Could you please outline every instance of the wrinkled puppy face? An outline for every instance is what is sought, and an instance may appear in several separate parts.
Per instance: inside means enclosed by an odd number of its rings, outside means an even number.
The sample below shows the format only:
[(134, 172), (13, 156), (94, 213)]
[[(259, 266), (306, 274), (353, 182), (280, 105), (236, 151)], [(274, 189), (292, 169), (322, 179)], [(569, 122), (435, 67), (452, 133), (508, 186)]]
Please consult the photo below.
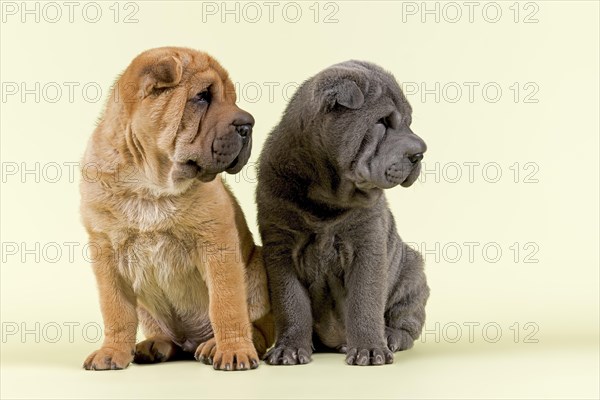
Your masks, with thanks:
[[(236, 98), (234, 86), (225, 70), (207, 54), (185, 48), (161, 48), (148, 51), (137, 57), (119, 81), (120, 88), (124, 93), (134, 94), (133, 98), (124, 98), (131, 125), (130, 149), (138, 163), (144, 163), (156, 184), (173, 188), (195, 179), (206, 182), (213, 180), (219, 172), (238, 173), (247, 162), (251, 153), (253, 117), (236, 106)], [(136, 81), (136, 86), (128, 89), (125, 85)]]
[(316, 117), (318, 126), (322, 126), (319, 133), (323, 149), (337, 166), (341, 175), (355, 183), (358, 188), (363, 190), (391, 188), (399, 184), (405, 187), (412, 185), (418, 177), (426, 146), (423, 140), (410, 130), (412, 110), (393, 76), (377, 66), (366, 62), (349, 61), (331, 67), (314, 78), (313, 95), (319, 108)]

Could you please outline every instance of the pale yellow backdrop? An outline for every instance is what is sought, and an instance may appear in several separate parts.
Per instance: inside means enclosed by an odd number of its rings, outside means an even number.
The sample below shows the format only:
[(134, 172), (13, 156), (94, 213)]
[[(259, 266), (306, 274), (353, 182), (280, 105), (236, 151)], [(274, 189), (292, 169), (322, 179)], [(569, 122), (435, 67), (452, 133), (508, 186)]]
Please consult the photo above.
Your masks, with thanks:
[[(300, 398), (402, 398), (511, 397), (599, 398), (598, 310), (599, 5), (596, 1), (454, 2), (335, 1), (331, 2), (234, 2), (164, 1), (44, 3), (4, 1), (1, 5), (1, 214), (2, 265), (1, 270), (1, 397), (6, 398)], [(341, 355), (317, 355), (311, 365), (293, 368), (262, 367), (249, 373), (218, 373), (199, 363), (183, 362), (157, 366), (133, 366), (122, 372), (93, 373), (81, 370), (82, 359), (99, 345), (97, 328), (101, 322), (93, 275), (86, 260), (85, 236), (79, 220), (76, 166), (113, 80), (139, 51), (163, 45), (188, 46), (210, 52), (228, 69), (239, 90), (239, 104), (256, 116), (252, 162), (256, 160), (267, 133), (277, 122), (295, 85), (328, 65), (351, 58), (379, 62), (402, 82), (414, 109), (413, 129), (427, 141), (426, 172), (412, 188), (390, 190), (387, 195), (403, 239), (426, 251), (427, 273), (431, 288), (426, 334), (410, 352), (398, 354), (394, 365), (376, 368), (347, 367)], [(254, 171), (251, 164), (241, 175), (227, 177), (256, 235)]]

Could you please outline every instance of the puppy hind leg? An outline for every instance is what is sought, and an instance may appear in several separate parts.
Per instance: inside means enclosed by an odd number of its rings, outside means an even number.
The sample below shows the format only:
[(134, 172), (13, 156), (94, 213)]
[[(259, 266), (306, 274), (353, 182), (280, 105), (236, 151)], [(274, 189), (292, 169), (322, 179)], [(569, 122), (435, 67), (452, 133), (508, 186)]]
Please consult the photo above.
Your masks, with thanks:
[(170, 339), (160, 326), (158, 322), (154, 319), (146, 309), (138, 305), (137, 310), (139, 322), (147, 339), (136, 344), (134, 358), (133, 362), (139, 364), (159, 363), (171, 360), (183, 358), (183, 352), (181, 348)]
[(253, 329), (253, 342), (259, 357), (262, 358), (268, 349), (273, 345), (275, 338), (275, 329), (274, 320), (272, 315), (273, 314), (269, 313), (258, 320), (254, 321), (252, 329)]
[(414, 342), (421, 334), (425, 320), (425, 303), (429, 294), (429, 290), (425, 285), (425, 290), (421, 291), (418, 296), (413, 296), (405, 295), (397, 302), (392, 305), (385, 313), (385, 335), (387, 339), (388, 346), (391, 351), (398, 351), (407, 350), (414, 346)]
[(403, 329), (396, 329), (386, 326), (385, 333), (390, 351), (394, 352), (407, 350), (413, 347), (415, 339), (411, 336), (409, 332)]
[(275, 340), (275, 328), (273, 315), (270, 310), (269, 295), (266, 272), (263, 263), (262, 248), (256, 245), (246, 268), (246, 280), (248, 295), (248, 309), (249, 317), (252, 322), (252, 339), (259, 358), (261, 358), (273, 344)]
[(384, 314), (386, 327), (385, 333), (390, 350), (395, 352), (410, 349), (421, 333), (425, 322), (425, 306), (429, 296), (429, 290), (423, 268), (423, 259), (419, 252), (413, 249), (405, 243), (401, 243), (401, 251), (396, 261), (399, 263), (400, 272), (395, 291), (388, 300), (388, 305)]
[(139, 364), (143, 364), (158, 363), (176, 359), (181, 359), (183, 352), (179, 346), (178, 346), (168, 338), (161, 336), (153, 336), (136, 344), (135, 354), (133, 362)]
[(412, 348), (415, 340), (420, 336), (425, 320), (425, 305), (429, 292), (426, 284), (424, 289), (418, 292), (420, 294), (411, 296), (407, 295), (402, 297), (399, 301), (393, 304), (385, 313), (385, 321), (386, 325), (385, 332), (389, 349), (394, 352), (406, 350)]

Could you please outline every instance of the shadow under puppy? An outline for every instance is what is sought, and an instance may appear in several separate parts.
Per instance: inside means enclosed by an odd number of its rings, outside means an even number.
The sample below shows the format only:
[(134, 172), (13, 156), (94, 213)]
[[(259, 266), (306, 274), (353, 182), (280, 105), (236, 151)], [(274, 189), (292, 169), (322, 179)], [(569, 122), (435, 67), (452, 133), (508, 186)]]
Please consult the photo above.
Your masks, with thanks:
[(393, 362), (393, 352), (410, 348), (421, 332), (425, 318), (425, 305), (429, 295), (421, 255), (401, 241), (383, 191), (397, 185), (408, 187), (417, 179), (426, 144), (411, 131), (411, 108), (393, 76), (377, 66), (366, 62), (348, 61), (328, 68), (304, 83), (293, 96), (280, 122), (269, 135), (260, 156), (257, 194), (258, 218), (276, 328), (276, 345), (264, 356), (268, 364), (304, 364), (310, 362), (314, 339), (324, 346), (346, 353), (346, 363), (353, 365), (379, 365)]
[[(191, 49), (168, 47), (149, 50), (136, 57), (118, 80), (101, 119), (89, 142), (83, 161), (81, 188), (81, 213), (93, 253), (92, 265), (96, 276), (105, 328), (105, 339), (102, 347), (85, 359), (84, 368), (94, 370), (123, 369), (132, 361), (143, 363), (160, 362), (189, 355), (213, 364), (215, 369), (240, 370), (258, 367), (259, 357), (271, 344), (273, 336), (266, 277), (259, 247), (255, 246), (242, 212), (233, 195), (221, 180), (220, 172), (237, 173), (248, 162), (254, 117), (237, 107), (234, 86), (225, 70), (209, 55)], [(148, 338), (135, 346), (138, 322)]]

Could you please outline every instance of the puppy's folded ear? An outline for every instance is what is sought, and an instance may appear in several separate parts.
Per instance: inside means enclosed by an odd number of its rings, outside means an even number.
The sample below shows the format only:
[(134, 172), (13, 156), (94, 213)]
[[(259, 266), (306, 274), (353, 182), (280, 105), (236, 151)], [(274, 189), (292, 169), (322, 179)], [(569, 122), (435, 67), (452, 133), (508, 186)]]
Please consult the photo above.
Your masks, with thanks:
[(140, 79), (143, 98), (150, 94), (153, 90), (158, 89), (176, 86), (181, 81), (183, 69), (181, 60), (174, 56), (170, 55), (162, 58), (155, 62), (149, 64), (142, 69), (141, 73), (142, 75)]
[(326, 79), (317, 83), (313, 94), (319, 103), (321, 110), (330, 111), (336, 104), (351, 109), (359, 109), (364, 103), (364, 95), (362, 90), (354, 80), (347, 78), (343, 78), (339, 79), (331, 80)]

